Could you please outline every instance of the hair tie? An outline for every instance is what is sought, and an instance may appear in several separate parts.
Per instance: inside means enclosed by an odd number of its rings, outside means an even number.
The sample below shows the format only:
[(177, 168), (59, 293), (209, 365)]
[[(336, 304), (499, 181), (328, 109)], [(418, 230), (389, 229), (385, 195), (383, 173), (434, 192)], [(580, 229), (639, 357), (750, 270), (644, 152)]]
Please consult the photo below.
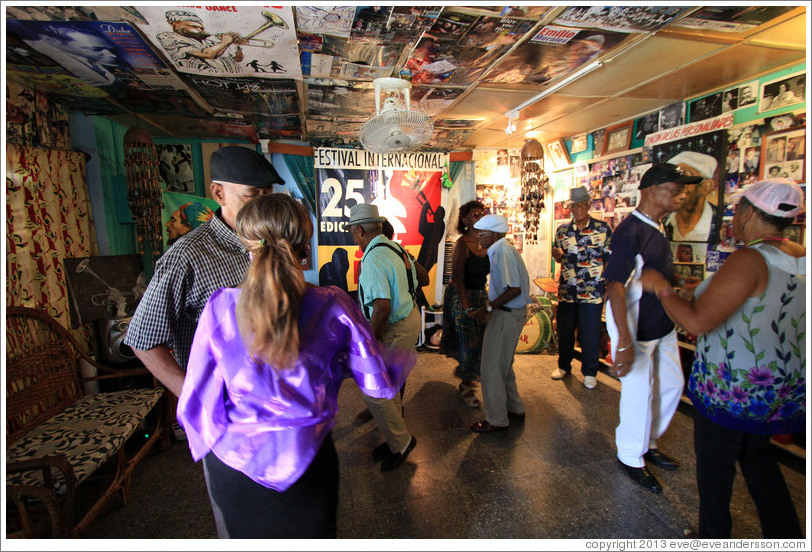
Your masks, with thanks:
[(261, 247), (265, 247), (266, 245), (266, 241), (264, 238), (259, 240), (259, 246)]

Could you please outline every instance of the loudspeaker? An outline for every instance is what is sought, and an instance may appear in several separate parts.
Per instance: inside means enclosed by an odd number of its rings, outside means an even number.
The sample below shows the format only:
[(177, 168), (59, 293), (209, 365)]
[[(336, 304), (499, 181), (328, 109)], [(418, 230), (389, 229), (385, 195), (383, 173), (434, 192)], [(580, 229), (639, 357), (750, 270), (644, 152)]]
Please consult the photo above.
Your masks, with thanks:
[(99, 324), (100, 338), (100, 353), (102, 358), (109, 363), (119, 363), (128, 362), (136, 358), (133, 351), (129, 346), (124, 344), (124, 340), (126, 336), (130, 321), (132, 317), (129, 317), (100, 320)]

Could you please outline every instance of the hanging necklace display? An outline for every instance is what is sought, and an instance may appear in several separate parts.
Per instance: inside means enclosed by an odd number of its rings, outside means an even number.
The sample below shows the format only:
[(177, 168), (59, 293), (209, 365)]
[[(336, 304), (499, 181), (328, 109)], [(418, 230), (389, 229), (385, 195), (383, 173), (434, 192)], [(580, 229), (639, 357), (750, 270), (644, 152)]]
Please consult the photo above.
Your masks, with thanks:
[(521, 184), (520, 207), (524, 214), (525, 240), (527, 244), (538, 244), (539, 225), (541, 212), (544, 208), (545, 191), (549, 183), (549, 179), (544, 170), (544, 153), (541, 144), (533, 138), (526, 141), (521, 151)]
[(128, 193), (128, 204), (135, 222), (139, 253), (145, 261), (150, 277), (155, 263), (161, 254), (163, 241), (161, 219), (161, 211), (162, 205), (158, 156), (152, 138), (143, 127), (133, 126), (124, 135), (124, 163), (126, 174)]

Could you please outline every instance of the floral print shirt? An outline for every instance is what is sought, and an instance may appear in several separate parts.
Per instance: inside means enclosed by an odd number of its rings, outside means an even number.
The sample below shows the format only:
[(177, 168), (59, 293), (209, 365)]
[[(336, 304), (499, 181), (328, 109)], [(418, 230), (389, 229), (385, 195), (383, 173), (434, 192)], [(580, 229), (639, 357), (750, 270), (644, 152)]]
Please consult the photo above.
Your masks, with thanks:
[[(762, 243), (752, 247), (765, 257), (769, 272), (768, 287), (761, 296), (748, 298), (739, 310), (713, 331), (699, 336), (687, 393), (701, 414), (722, 426), (755, 434), (770, 435), (803, 431), (805, 427), (805, 337), (806, 291), (805, 258), (792, 257), (769, 245)], [(706, 290), (710, 278), (696, 289), (697, 296)]]
[(607, 223), (590, 217), (589, 221), (584, 228), (578, 229), (573, 221), (560, 225), (556, 232), (554, 245), (565, 251), (561, 261), (561, 273), (559, 282), (558, 301), (601, 304), (606, 286), (603, 276), (604, 266), (608, 258), (611, 233), (611, 229)]

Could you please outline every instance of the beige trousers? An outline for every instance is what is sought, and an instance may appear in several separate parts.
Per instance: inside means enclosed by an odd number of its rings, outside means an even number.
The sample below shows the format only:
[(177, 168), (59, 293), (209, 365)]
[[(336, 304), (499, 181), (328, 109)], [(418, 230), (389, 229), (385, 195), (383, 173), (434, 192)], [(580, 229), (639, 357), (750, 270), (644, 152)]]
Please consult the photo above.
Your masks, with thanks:
[[(411, 440), (411, 435), (406, 426), (402, 413), (402, 406), (401, 397), (399, 393), (392, 399), (373, 398), (363, 394), (363, 399), (382, 432), (391, 452), (399, 453), (405, 449)], [(416, 344), (421, 327), (421, 322), (418, 307), (415, 305), (407, 317), (393, 324), (388, 324), (383, 337), (383, 342), (391, 348), (413, 350)]]
[(525, 309), (520, 309), (510, 312), (494, 309), (488, 322), (484, 333), (480, 374), (483, 404), (487, 422), (495, 426), (509, 426), (508, 412), (519, 414), (525, 412), (525, 407), (518, 392), (513, 364), (515, 350), (526, 320)]

